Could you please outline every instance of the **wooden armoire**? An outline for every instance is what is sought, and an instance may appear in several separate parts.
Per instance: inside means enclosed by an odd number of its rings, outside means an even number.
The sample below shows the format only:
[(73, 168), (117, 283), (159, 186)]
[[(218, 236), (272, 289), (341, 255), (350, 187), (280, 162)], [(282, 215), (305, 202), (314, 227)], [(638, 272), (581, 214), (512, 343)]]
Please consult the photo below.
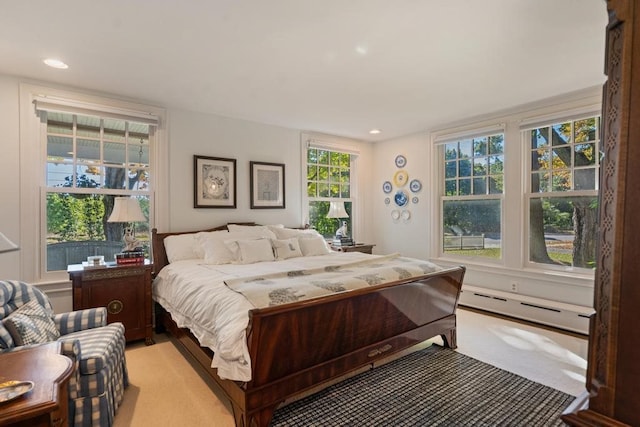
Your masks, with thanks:
[(633, 0), (607, 0), (609, 22), (606, 29), (605, 71), (607, 78), (603, 91), (602, 126), (602, 158), (600, 178), (597, 261), (594, 295), (594, 314), (590, 320), (589, 348), (586, 387), (587, 391), (574, 402), (561, 417), (565, 423), (575, 426), (640, 426), (640, 2)]

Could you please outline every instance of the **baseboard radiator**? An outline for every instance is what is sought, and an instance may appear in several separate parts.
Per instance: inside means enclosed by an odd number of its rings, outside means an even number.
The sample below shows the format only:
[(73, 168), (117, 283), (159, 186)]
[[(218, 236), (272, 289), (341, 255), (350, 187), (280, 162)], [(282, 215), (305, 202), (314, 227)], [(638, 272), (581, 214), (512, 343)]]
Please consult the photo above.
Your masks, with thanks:
[(587, 335), (588, 331), (589, 316), (593, 313), (593, 309), (587, 307), (553, 301), (525, 295), (467, 285), (463, 285), (459, 305), (466, 306), (484, 310), (557, 328)]

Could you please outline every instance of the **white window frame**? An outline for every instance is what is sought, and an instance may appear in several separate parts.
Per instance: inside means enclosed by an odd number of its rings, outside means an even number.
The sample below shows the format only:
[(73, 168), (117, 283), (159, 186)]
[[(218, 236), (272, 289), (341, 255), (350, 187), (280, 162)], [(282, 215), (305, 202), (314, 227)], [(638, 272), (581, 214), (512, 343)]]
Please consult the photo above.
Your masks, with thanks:
[[(46, 272), (46, 194), (53, 189), (46, 185), (47, 139), (46, 121), (42, 121), (36, 111), (36, 107), (85, 115), (93, 115), (155, 124), (155, 132), (151, 132), (149, 155), (149, 171), (152, 183), (148, 191), (133, 191), (148, 197), (150, 201), (149, 228), (166, 226), (168, 217), (165, 213), (168, 205), (168, 199), (158, 190), (167, 188), (168, 178), (166, 171), (167, 161), (165, 110), (161, 108), (49, 87), (27, 84), (20, 84), (21, 173), (20, 190), (21, 194), (20, 209), (23, 214), (20, 227), (21, 233), (21, 274), (24, 280), (40, 284), (64, 282), (69, 281), (66, 271)], [(133, 193), (128, 190), (85, 190), (92, 193), (106, 193), (116, 195), (129, 195)]]
[[(599, 181), (600, 161), (599, 154), (603, 145), (599, 136), (595, 142), (596, 161), (595, 174), (595, 190), (585, 190), (553, 191), (533, 193), (531, 189), (531, 179), (532, 175), (531, 162), (530, 131), (542, 127), (549, 127), (558, 124), (596, 117), (600, 119), (600, 126), (602, 126), (602, 120), (600, 112), (590, 108), (583, 108), (559, 114), (532, 118), (523, 121), (520, 127), (521, 141), (523, 148), (522, 166), (524, 177), (523, 201), (524, 223), (523, 232), (524, 252), (523, 264), (527, 269), (543, 271), (565, 272), (585, 276), (594, 275), (594, 270), (586, 268), (540, 263), (530, 261), (530, 245), (529, 241), (530, 207), (531, 199), (538, 198), (543, 199), (548, 198), (579, 197), (583, 196), (592, 197), (597, 197), (599, 192)], [(573, 175), (576, 169), (574, 163), (569, 167), (574, 182)]]
[[(311, 133), (301, 133), (301, 171), (302, 205), (301, 214), (304, 224), (309, 224), (309, 201), (331, 201), (340, 200), (351, 203), (352, 208), (351, 215), (351, 219), (352, 229), (349, 234), (355, 240), (357, 235), (361, 234), (362, 223), (360, 210), (358, 204), (358, 158), (360, 154), (360, 150), (348, 141), (338, 137), (334, 137), (326, 135), (319, 135)], [(307, 149), (314, 148), (350, 154), (350, 197), (346, 198), (337, 198), (327, 197), (309, 198), (307, 191)]]
[[(506, 125), (502, 123), (494, 124), (467, 128), (460, 130), (459, 128), (441, 131), (432, 135), (432, 143), (435, 149), (435, 153), (437, 177), (434, 181), (437, 185), (438, 203), (437, 209), (438, 227), (435, 232), (437, 244), (435, 253), (439, 259), (447, 259), (459, 261), (471, 261), (478, 264), (505, 265), (504, 248), (504, 230), (506, 185), (505, 181), (507, 164), (507, 140)], [(504, 141), (504, 149), (503, 153), (505, 168), (503, 172), (503, 192), (499, 194), (469, 195), (445, 196), (445, 169), (444, 152), (446, 144), (458, 142), (462, 140), (499, 134), (503, 133)], [(500, 220), (501, 224), (501, 257), (497, 259), (481, 256), (472, 256), (455, 254), (444, 251), (443, 243), (444, 223), (444, 201), (464, 201), (481, 200), (501, 200)], [(469, 179), (474, 179), (472, 174)]]

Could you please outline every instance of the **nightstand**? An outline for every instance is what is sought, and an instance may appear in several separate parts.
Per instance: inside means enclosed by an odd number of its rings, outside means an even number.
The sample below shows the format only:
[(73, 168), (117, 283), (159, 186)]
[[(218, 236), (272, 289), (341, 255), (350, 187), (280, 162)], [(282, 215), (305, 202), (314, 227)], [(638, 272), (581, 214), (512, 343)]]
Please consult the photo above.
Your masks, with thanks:
[(127, 342), (143, 339), (147, 345), (153, 345), (151, 278), (152, 266), (148, 261), (143, 264), (120, 265), (110, 264), (100, 268), (86, 268), (79, 264), (68, 266), (68, 272), (73, 286), (73, 310), (99, 307), (107, 307), (107, 323), (122, 322), (125, 327), (125, 335)]
[(360, 252), (370, 254), (372, 254), (372, 249), (376, 244), (355, 243), (357, 244), (346, 246), (332, 246), (332, 250), (343, 252)]

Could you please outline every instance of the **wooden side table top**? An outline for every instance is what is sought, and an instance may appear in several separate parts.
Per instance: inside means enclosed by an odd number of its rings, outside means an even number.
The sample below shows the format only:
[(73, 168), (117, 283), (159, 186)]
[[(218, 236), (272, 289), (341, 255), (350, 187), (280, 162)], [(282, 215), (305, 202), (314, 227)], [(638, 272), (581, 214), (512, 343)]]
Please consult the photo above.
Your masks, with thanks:
[(57, 411), (62, 407), (67, 408), (67, 402), (60, 402), (60, 385), (68, 380), (73, 371), (73, 365), (71, 360), (60, 353), (60, 342), (52, 342), (27, 349), (0, 354), (0, 383), (13, 380), (34, 382), (34, 388), (27, 393), (10, 401), (0, 403), (0, 425), (7, 425), (27, 420)]

